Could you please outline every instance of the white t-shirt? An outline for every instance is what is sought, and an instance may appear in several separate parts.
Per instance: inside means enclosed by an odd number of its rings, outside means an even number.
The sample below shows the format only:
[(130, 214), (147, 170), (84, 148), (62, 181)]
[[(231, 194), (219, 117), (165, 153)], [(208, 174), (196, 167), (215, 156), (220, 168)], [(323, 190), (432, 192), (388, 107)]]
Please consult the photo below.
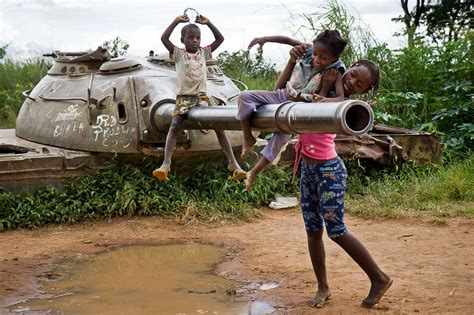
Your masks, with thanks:
[(183, 49), (175, 46), (173, 56), (173, 60), (175, 61), (178, 83), (177, 95), (194, 95), (201, 92), (206, 93), (206, 86), (207, 70), (206, 61), (212, 57), (211, 52), (211, 46), (202, 47), (195, 53), (190, 53)]

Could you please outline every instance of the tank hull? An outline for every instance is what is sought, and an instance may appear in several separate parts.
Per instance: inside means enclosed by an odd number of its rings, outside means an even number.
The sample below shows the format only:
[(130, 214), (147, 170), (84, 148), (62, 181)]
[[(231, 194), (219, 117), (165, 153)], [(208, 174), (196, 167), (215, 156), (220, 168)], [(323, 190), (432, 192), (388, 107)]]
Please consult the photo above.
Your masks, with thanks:
[[(150, 154), (146, 152), (116, 154), (105, 152), (92, 152), (68, 149), (43, 144), (26, 140), (15, 135), (15, 129), (0, 129), (0, 192), (5, 191), (23, 193), (31, 193), (41, 187), (51, 186), (60, 188), (72, 177), (83, 176), (94, 173), (107, 166), (113, 158), (135, 164), (142, 164), (145, 157), (150, 156), (158, 162), (163, 156), (163, 147), (154, 147)], [(174, 164), (185, 163), (195, 163), (200, 158), (209, 160), (224, 157), (222, 149), (218, 146), (213, 150), (206, 148), (190, 151), (184, 146), (178, 146), (173, 157)]]
[[(0, 129), (0, 191), (8, 191), (28, 193), (40, 187), (49, 186), (61, 187), (65, 179), (76, 176), (83, 176), (94, 172), (104, 167), (110, 159), (118, 156), (108, 153), (97, 153), (65, 149), (36, 143), (16, 137), (14, 129)], [(409, 160), (421, 164), (439, 162), (443, 147), (441, 142), (433, 134), (418, 132), (386, 126), (376, 125), (370, 133), (358, 136), (338, 135), (336, 139), (336, 150), (339, 156), (346, 158), (355, 158), (383, 165)], [(196, 163), (196, 158), (210, 159), (214, 160), (223, 156), (221, 149), (189, 152), (183, 147), (179, 147), (174, 156), (174, 163)], [(276, 163), (292, 163), (294, 159), (294, 142), (291, 142)], [(133, 163), (142, 163), (145, 153), (138, 154), (123, 154), (118, 157)], [(161, 158), (163, 152), (162, 148), (152, 151), (157, 159)], [(256, 152), (265, 145), (267, 141), (259, 140)], [(239, 150), (235, 150), (238, 157)]]

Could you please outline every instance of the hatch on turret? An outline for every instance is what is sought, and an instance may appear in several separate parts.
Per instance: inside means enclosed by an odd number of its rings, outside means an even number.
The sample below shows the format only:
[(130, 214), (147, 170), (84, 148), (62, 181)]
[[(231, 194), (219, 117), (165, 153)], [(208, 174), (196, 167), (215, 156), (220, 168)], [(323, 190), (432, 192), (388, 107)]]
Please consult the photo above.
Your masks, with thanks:
[(141, 64), (139, 62), (132, 58), (122, 57), (115, 57), (117, 58), (113, 58), (109, 61), (104, 63), (100, 66), (99, 71), (102, 74), (113, 74), (117, 73), (137, 70), (137, 69), (141, 68)]

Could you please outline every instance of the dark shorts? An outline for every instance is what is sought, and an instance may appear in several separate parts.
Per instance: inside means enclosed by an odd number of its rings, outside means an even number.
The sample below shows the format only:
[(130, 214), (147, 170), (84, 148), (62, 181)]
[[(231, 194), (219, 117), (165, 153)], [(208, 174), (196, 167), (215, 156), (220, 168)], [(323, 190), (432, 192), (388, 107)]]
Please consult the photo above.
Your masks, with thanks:
[(347, 229), (344, 222), (344, 198), (347, 176), (345, 165), (340, 157), (335, 158), (322, 164), (306, 164), (303, 160), (301, 167), (301, 207), (307, 232), (311, 232), (322, 231), (324, 222), (327, 233), (330, 238), (334, 238), (342, 235), (346, 233)]

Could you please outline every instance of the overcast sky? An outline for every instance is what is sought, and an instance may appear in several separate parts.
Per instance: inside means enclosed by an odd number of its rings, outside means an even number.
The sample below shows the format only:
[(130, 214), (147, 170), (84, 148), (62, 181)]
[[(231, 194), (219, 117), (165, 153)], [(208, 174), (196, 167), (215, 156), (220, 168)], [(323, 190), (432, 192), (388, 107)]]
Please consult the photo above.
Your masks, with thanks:
[[(158, 0), (0, 0), (0, 45), (9, 44), (9, 55), (21, 56), (44, 53), (52, 50), (71, 51), (82, 51), (95, 48), (105, 41), (119, 36), (130, 44), (129, 55), (146, 55), (151, 48), (157, 53), (166, 51), (160, 40), (162, 33), (176, 16), (182, 14), (187, 7), (192, 7), (212, 21), (224, 35), (225, 40), (216, 53), (226, 50), (231, 52), (246, 48), (252, 38), (265, 35), (283, 35), (292, 36), (296, 28), (291, 24), (302, 25), (296, 21), (292, 21), (290, 12), (296, 14), (315, 12), (325, 4), (326, 0), (196, 0), (192, 1), (176, 0), (163, 1)], [(399, 0), (340, 0), (347, 8), (350, 14), (361, 19), (363, 23), (367, 24), (379, 41), (388, 43), (392, 47), (400, 47), (403, 43), (403, 39), (393, 37), (393, 33), (401, 30), (401, 24), (394, 23), (390, 19), (402, 14)], [(264, 56), (274, 62), (281, 63), (285, 61), (288, 55), (288, 47), (274, 44), (265, 46)], [(214, 39), (206, 26), (202, 28), (202, 45), (208, 44)], [(171, 40), (178, 45), (180, 24), (173, 33)]]

